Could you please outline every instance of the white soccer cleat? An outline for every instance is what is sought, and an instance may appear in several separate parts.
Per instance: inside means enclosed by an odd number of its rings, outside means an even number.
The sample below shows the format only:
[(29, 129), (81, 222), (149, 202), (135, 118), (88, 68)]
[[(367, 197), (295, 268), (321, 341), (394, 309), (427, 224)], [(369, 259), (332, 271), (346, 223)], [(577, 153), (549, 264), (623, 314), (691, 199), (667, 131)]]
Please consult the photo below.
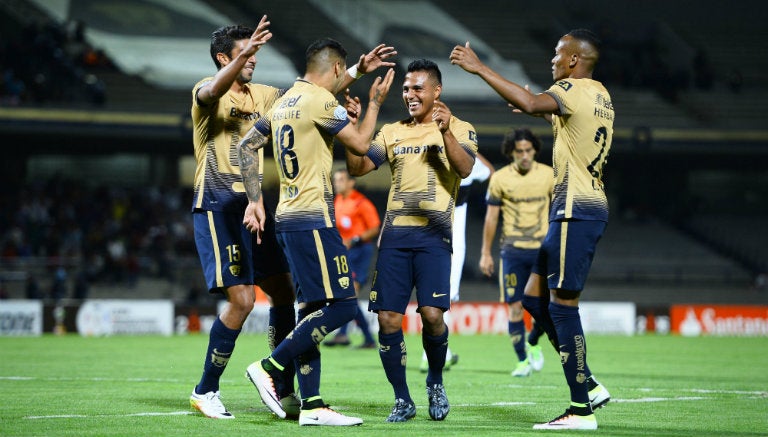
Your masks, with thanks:
[(276, 392), (274, 381), (272, 377), (263, 367), (260, 361), (256, 361), (247, 367), (246, 376), (258, 390), (262, 402), (276, 415), (282, 419), (286, 418), (286, 412), (283, 408), (279, 398)]
[(215, 392), (211, 391), (204, 394), (197, 394), (194, 389), (190, 397), (190, 405), (202, 413), (205, 417), (220, 419), (233, 419), (235, 418), (231, 413), (227, 411), (220, 399), (220, 391)]
[(611, 398), (609, 393), (607, 389), (593, 378), (593, 381), (598, 385), (588, 392), (590, 404), (593, 410), (593, 411), (603, 407), (609, 402)]
[(511, 376), (516, 377), (529, 377), (532, 372), (532, 367), (527, 359), (519, 362), (518, 363), (515, 368), (511, 373)]
[(542, 371), (544, 363), (544, 358), (542, 349), (542, 345), (531, 346), (533, 345), (528, 345), (528, 359), (532, 369), (537, 372)]
[(597, 430), (597, 423), (594, 413), (587, 416), (580, 416), (575, 414), (568, 408), (565, 413), (546, 423), (533, 425), (533, 429), (540, 430)]
[(327, 406), (308, 410), (301, 410), (299, 417), (299, 425), (304, 426), (351, 426), (360, 425), (364, 422), (361, 418), (346, 416), (337, 412)]

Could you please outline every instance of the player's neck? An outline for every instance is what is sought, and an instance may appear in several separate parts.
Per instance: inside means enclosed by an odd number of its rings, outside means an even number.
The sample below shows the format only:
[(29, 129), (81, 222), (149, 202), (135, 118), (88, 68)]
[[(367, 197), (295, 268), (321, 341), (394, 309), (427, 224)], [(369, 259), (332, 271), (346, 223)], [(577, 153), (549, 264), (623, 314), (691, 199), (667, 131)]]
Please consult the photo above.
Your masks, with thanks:
[[(426, 125), (430, 123), (433, 123), (431, 116), (423, 115), (425, 116), (423, 116), (419, 118), (416, 117), (412, 117), (412, 123), (415, 125)], [(431, 114), (431, 110), (429, 113)]]
[(230, 88), (230, 91), (236, 93), (244, 93), (247, 87), (245, 86), (248, 84), (235, 80), (232, 84)]
[(519, 174), (524, 176), (525, 175), (532, 169), (533, 165), (533, 163), (530, 168), (526, 169), (523, 169), (516, 164), (513, 164), (513, 167)]

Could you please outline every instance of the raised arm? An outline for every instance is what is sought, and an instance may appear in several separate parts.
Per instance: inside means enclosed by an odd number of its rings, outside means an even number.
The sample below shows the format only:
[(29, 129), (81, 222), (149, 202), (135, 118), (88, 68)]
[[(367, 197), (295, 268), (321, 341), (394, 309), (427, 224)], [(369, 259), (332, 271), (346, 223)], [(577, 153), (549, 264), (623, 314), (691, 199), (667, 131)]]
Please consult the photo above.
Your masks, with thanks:
[(337, 139), (344, 145), (348, 152), (358, 156), (364, 156), (370, 147), (370, 142), (375, 131), (376, 123), (379, 111), (386, 98), (394, 78), (394, 70), (390, 67), (384, 77), (377, 77), (374, 82), (369, 92), (369, 101), (366, 113), (363, 119), (356, 124), (352, 123), (347, 124), (337, 135)]
[(220, 62), (222, 66), (210, 82), (198, 89), (197, 98), (199, 103), (206, 105), (218, 100), (228, 91), (237, 78), (243, 68), (251, 58), (272, 36), (271, 32), (268, 27), (270, 24), (265, 14), (257, 26), (244, 48), (236, 55), (234, 59), (228, 60), (225, 54), (219, 54), (216, 56), (221, 56)]
[(558, 105), (554, 98), (546, 94), (533, 94), (524, 87), (519, 85), (504, 78), (481, 61), (468, 42), (463, 46), (455, 46), (450, 55), (451, 63), (459, 66), (466, 71), (479, 76), (504, 99), (522, 112), (533, 115), (558, 113)]
[(342, 84), (333, 92), (336, 94), (349, 87), (354, 82), (365, 74), (372, 72), (381, 67), (394, 67), (395, 63), (390, 61), (385, 60), (397, 55), (397, 51), (393, 47), (380, 44), (368, 53), (360, 56), (358, 63), (349, 68)]
[[(354, 177), (365, 175), (376, 168), (372, 161), (366, 156), (359, 156), (352, 153), (345, 148), (347, 172)], [(362, 114), (362, 105), (359, 97), (352, 97), (348, 88), (344, 94), (345, 100), (344, 108), (345, 106), (351, 125), (357, 125), (359, 118)]]

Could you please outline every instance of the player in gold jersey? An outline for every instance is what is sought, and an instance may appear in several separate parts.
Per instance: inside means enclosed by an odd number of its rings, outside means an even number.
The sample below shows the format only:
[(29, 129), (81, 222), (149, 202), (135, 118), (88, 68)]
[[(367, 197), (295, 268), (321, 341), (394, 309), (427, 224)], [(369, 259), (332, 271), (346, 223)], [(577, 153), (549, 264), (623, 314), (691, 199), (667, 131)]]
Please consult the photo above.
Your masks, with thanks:
[[(271, 298), (269, 337), (270, 347), (274, 348), (295, 327), (294, 290), (287, 262), (274, 234), (274, 221), (270, 215), (263, 224), (262, 232), (252, 235), (243, 223), (247, 208), (264, 211), (262, 198), (253, 204), (248, 202), (237, 155), (239, 142), (252, 125), (252, 121), (264, 114), (285, 91), (269, 86), (250, 83), (257, 62), (256, 53), (272, 36), (265, 15), (255, 30), (244, 26), (226, 26), (216, 30), (211, 37), (210, 54), (218, 70), (216, 74), (197, 83), (192, 92), (192, 113), (194, 151), (197, 162), (194, 187), (193, 216), (196, 245), (210, 292), (223, 293), (228, 302), (211, 328), (202, 377), (190, 397), (190, 404), (208, 417), (227, 419), (235, 418), (221, 403), (219, 395), (219, 380), (229, 360), (242, 327), (254, 304), (254, 284), (258, 284)], [(395, 54), (392, 48), (381, 45), (359, 59), (359, 63), (347, 72), (335, 92), (355, 80), (359, 72), (371, 71), (381, 65), (384, 59)], [(294, 418), (299, 415), (299, 401), (293, 393), (293, 370), (290, 364), (285, 371), (291, 381), (281, 387), (280, 397), (288, 416)], [(252, 171), (261, 178), (261, 165)]]
[(523, 305), (541, 325), (558, 347), (564, 372), (570, 391), (571, 403), (565, 413), (546, 423), (534, 425), (534, 429), (597, 429), (597, 422), (592, 410), (606, 404), (610, 398), (608, 391), (593, 378), (587, 364), (586, 344), (578, 308), (579, 298), (592, 262), (596, 246), (604, 231), (608, 217), (608, 207), (602, 180), (602, 170), (612, 143), (614, 111), (609, 93), (601, 83), (591, 78), (599, 55), (599, 40), (590, 30), (576, 29), (561, 37), (556, 46), (552, 66), (554, 84), (542, 94), (533, 94), (524, 87), (507, 80), (481, 62), (468, 43), (455, 47), (450, 55), (451, 62), (483, 79), (506, 100), (523, 112), (546, 117), (551, 121), (554, 135), (553, 162), (555, 182), (553, 200), (550, 210), (550, 225), (525, 291)]
[[(335, 137), (354, 153), (362, 155), (369, 149), (379, 109), (389, 91), (395, 72), (390, 68), (384, 78), (378, 77), (371, 88), (367, 116), (358, 124), (350, 124), (347, 112), (337, 101), (333, 94), (345, 80), (346, 50), (336, 41), (326, 38), (314, 42), (307, 48), (307, 71), (255, 124), (240, 144), (240, 159), (244, 183), (251, 204), (257, 204), (260, 198), (261, 186), (257, 169), (260, 161), (259, 150), (271, 142), (280, 179), (280, 198), (275, 217), (277, 238), (286, 255), (296, 283), (299, 306), (299, 323), (287, 338), (266, 358), (249, 365), (247, 374), (258, 390), (262, 400), (275, 414), (283, 418), (287, 413), (281, 404), (280, 389), (286, 382), (283, 369), (295, 360), (299, 367), (298, 380), (302, 401), (298, 424), (342, 426), (362, 424), (362, 419), (341, 414), (329, 408), (320, 395), (321, 354), (318, 346), (327, 334), (353, 319), (358, 309), (346, 248), (334, 223), (333, 196), (331, 177), (333, 158), (333, 142)], [(263, 231), (264, 213), (255, 207), (245, 218), (246, 227), (258, 233)]]
[[(274, 237), (266, 238), (263, 245), (258, 245), (241, 223), (247, 203), (235, 153), (238, 142), (247, 131), (253, 119), (266, 111), (282, 92), (276, 88), (251, 83), (256, 62), (256, 52), (273, 36), (268, 28), (269, 23), (264, 16), (255, 30), (244, 26), (225, 26), (212, 33), (210, 51), (218, 72), (212, 77), (203, 79), (194, 86), (192, 94), (192, 114), (194, 151), (197, 162), (194, 187), (193, 216), (196, 245), (210, 292), (223, 293), (228, 302), (211, 327), (202, 377), (189, 399), (192, 406), (208, 417), (227, 419), (235, 418), (224, 407), (219, 398), (219, 380), (229, 360), (242, 327), (254, 304), (254, 284), (258, 284), (271, 297), (270, 320), (270, 347), (279, 342), (295, 327), (294, 290), (286, 261)], [(294, 411), (298, 409), (292, 383), (285, 388), (284, 398), (292, 401)]]
[(476, 133), (472, 125), (453, 116), (448, 106), (439, 100), (442, 90), (441, 72), (433, 61), (422, 59), (409, 64), (403, 86), (403, 99), (410, 116), (405, 120), (384, 125), (377, 134), (366, 156), (357, 156), (347, 153), (347, 164), (351, 175), (364, 175), (387, 161), (393, 175), (369, 300), (369, 310), (378, 312), (380, 356), (387, 378), (394, 390), (395, 404), (387, 422), (402, 422), (415, 417), (416, 410), (406, 382), (406, 350), (402, 328), (403, 317), (414, 287), (423, 324), (422, 341), (429, 365), (426, 380), (430, 417), (435, 420), (444, 420), (450, 409), (443, 382), (443, 372), (448, 344), (448, 329), (442, 314), (450, 308), (450, 288), (452, 221), (460, 180), (470, 174), (477, 151)]
[(541, 141), (528, 129), (517, 129), (504, 136), (501, 152), (513, 162), (493, 173), (489, 183), (486, 199), (487, 204), (479, 268), (489, 278), (494, 272), (494, 262), (491, 250), (497, 227), (500, 213), (502, 217), (502, 233), (500, 243), (499, 285), (502, 302), (506, 302), (509, 310), (508, 332), (518, 359), (511, 376), (528, 377), (533, 370), (540, 371), (543, 365), (543, 355), (538, 340), (541, 333), (539, 326), (535, 324), (528, 338), (527, 352), (522, 301), (525, 287), (547, 229), (549, 206), (551, 202), (553, 183), (553, 169), (547, 165), (537, 162), (535, 158), (541, 147)]

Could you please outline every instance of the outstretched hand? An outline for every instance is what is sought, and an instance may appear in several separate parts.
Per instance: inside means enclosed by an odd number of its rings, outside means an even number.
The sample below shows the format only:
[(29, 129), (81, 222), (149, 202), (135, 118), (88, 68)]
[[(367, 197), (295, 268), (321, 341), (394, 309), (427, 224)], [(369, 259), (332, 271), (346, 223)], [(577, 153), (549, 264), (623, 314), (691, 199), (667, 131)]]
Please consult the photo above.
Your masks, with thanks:
[(467, 41), (464, 46), (457, 45), (452, 51), (449, 57), (451, 64), (457, 65), (466, 71), (473, 74), (477, 74), (480, 69), (483, 65), (478, 56), (470, 46), (470, 43)]
[(369, 91), (369, 103), (373, 103), (379, 107), (383, 105), (394, 79), (394, 68), (389, 68), (383, 78), (379, 76), (375, 80)]
[(350, 90), (346, 89), (344, 93), (345, 102), (344, 106), (351, 124), (356, 125), (361, 115), (362, 111), (362, 105), (359, 97), (352, 97), (350, 94)]
[(261, 19), (255, 30), (251, 36), (246, 46), (244, 47), (243, 52), (249, 57), (256, 53), (273, 35), (269, 29), (270, 22), (267, 19), (265, 14)]
[(369, 73), (380, 67), (393, 67), (396, 63), (385, 60), (394, 56), (397, 55), (397, 51), (393, 47), (380, 44), (368, 53), (360, 56), (358, 64), (358, 73)]

